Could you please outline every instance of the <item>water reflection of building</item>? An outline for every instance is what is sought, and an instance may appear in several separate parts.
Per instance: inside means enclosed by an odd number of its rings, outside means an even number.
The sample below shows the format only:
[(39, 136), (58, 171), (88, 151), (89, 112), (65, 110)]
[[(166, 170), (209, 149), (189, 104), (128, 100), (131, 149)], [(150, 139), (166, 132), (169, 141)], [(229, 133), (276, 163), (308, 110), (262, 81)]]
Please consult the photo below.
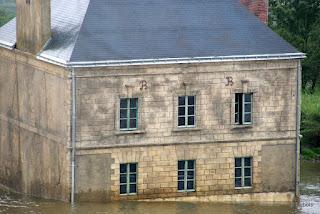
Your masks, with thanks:
[[(233, 0), (219, 1), (143, 1), (139, 2), (123, 1), (53, 0), (50, 12), (50, 0), (36, 1), (17, 1), (17, 18), (0, 29), (0, 75), (1, 153), (0, 182), (18, 191), (47, 198), (69, 200), (70, 194), (80, 200), (92, 201), (151, 199), (162, 198), (188, 200), (291, 200), (296, 189), (296, 156), (298, 136), (297, 127), (299, 107), (300, 61), (304, 56), (270, 30), (239, 3)], [(262, 1), (242, 2), (260, 18), (266, 22), (267, 4)]]

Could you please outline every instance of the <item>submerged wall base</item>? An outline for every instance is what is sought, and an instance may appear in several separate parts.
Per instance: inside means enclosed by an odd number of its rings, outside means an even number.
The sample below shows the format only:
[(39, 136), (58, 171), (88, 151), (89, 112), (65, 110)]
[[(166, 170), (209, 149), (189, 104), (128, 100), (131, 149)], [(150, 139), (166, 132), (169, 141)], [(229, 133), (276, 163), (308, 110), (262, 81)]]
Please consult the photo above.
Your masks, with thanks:
[(173, 201), (194, 202), (292, 202), (295, 200), (295, 196), (293, 192), (288, 192), (282, 193), (276, 192), (273, 192), (269, 193), (259, 193), (245, 194), (223, 195), (200, 196), (176, 197), (178, 198), (164, 198), (152, 199), (138, 200), (141, 201)]

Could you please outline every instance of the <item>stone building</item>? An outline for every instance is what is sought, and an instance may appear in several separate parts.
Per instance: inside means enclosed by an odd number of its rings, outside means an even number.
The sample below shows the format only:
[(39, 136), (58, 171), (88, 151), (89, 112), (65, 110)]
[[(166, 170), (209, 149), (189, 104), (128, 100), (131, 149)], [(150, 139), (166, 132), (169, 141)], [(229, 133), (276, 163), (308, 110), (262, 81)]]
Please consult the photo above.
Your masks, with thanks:
[(0, 184), (17, 191), (46, 198), (70, 201), (145, 200), (155, 199), (168, 200), (234, 201), (263, 200), (290, 201), (298, 194), (299, 172), (299, 96), (301, 76), (300, 61), (305, 56), (266, 27), (268, 1), (218, 0), (207, 1), (187, 0), (122, 0), (17, 0), (17, 17), (0, 29)]

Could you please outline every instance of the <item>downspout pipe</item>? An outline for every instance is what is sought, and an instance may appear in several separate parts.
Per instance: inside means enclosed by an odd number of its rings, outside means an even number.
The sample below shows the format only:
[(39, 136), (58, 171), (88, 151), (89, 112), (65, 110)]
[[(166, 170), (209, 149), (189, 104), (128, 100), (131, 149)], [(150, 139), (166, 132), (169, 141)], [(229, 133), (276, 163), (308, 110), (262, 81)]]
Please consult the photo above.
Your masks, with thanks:
[(75, 162), (76, 142), (76, 98), (76, 79), (75, 72), (73, 67), (71, 67), (71, 71), (72, 89), (72, 122), (71, 133), (72, 131), (71, 138), (71, 182), (71, 204), (74, 204), (75, 202), (75, 169), (76, 165)]
[(296, 93), (296, 171), (295, 188), (295, 192), (296, 198), (299, 198), (300, 194), (299, 183), (300, 185), (300, 140), (302, 136), (300, 133), (301, 113), (301, 75), (302, 77), (301, 70), (301, 60), (298, 61), (297, 70), (297, 74)]

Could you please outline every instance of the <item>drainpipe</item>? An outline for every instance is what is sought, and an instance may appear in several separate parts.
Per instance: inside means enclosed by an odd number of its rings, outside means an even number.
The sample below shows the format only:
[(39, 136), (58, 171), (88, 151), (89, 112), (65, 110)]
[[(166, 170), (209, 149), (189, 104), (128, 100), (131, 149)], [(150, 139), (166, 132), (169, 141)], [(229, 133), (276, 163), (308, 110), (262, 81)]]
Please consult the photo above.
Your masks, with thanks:
[(300, 139), (302, 136), (301, 134), (300, 136), (300, 132), (301, 112), (301, 60), (298, 61), (297, 70), (296, 97), (296, 179), (295, 190), (296, 197), (299, 197), (300, 195), (299, 185), (300, 183)]
[(72, 82), (72, 131), (72, 136), (71, 155), (71, 204), (74, 204), (75, 200), (75, 157), (75, 153), (76, 147), (75, 149), (76, 141), (76, 79), (75, 75), (74, 68), (71, 68)]

